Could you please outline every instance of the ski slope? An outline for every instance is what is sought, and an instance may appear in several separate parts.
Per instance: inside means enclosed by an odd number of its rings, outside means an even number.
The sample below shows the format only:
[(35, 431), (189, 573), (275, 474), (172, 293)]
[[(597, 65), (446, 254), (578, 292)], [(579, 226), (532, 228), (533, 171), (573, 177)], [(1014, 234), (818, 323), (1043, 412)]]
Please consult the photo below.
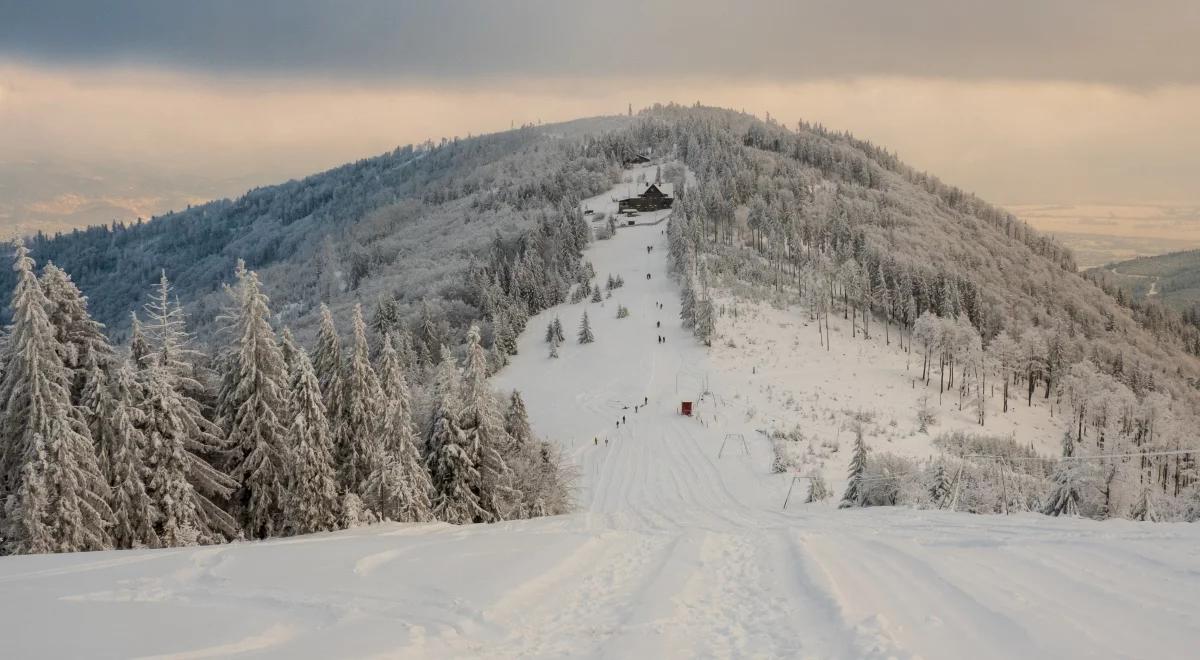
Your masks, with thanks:
[[(1050, 519), (1032, 514), (1004, 517), (893, 509), (838, 511), (827, 505), (781, 505), (790, 478), (768, 473), (772, 450), (731, 403), (738, 380), (723, 375), (740, 364), (720, 367), (678, 325), (678, 291), (667, 276), (664, 224), (626, 228), (588, 250), (600, 281), (619, 273), (627, 283), (608, 302), (560, 306), (536, 317), (520, 339), (518, 357), (497, 378), (497, 387), (522, 389), (537, 432), (558, 442), (579, 468), (578, 513), (554, 518), (465, 527), (387, 524), (335, 533), (214, 547), (0, 558), (0, 652), (5, 658), (70, 657), (693, 658), (1174, 658), (1193, 657), (1200, 644), (1200, 525)], [(556, 314), (570, 335), (557, 360), (549, 358), (541, 335)], [(589, 310), (597, 342), (578, 346), (572, 335), (584, 308)], [(677, 415), (678, 401), (698, 399), (709, 388), (695, 419)], [(749, 456), (734, 442), (716, 457), (729, 428), (745, 434)], [(803, 368), (791, 371), (797, 390), (805, 389)], [(631, 317), (616, 319), (617, 302), (629, 306)]]

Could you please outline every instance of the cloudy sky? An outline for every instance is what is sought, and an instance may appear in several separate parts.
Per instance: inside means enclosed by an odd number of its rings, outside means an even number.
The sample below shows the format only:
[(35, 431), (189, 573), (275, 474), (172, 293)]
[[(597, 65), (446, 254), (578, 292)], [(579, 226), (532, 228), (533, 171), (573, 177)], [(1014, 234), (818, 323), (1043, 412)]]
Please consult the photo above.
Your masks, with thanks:
[[(1048, 223), (1074, 222), (1076, 231), (1144, 234), (1144, 214), (1168, 216), (1154, 231), (1200, 239), (1200, 2), (1180, 0), (1135, 3), (1122, 0), (768, 0), (759, 2), (620, 0), (597, 2), (462, 0), (449, 2), (270, 0), (124, 0), (0, 0), (0, 226), (8, 231), (147, 214), (303, 174), (414, 141), (506, 129), (514, 123), (614, 113), (660, 101), (694, 102), (738, 108), (786, 121), (812, 120), (882, 143), (916, 166)], [(1140, 209), (1113, 216), (1111, 208)]]

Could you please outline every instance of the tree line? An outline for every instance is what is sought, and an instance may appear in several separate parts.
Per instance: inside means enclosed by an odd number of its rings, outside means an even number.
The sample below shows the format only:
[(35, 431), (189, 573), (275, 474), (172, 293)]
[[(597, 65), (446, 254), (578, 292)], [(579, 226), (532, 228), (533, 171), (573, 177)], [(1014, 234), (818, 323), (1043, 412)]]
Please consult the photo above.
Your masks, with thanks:
[[(182, 310), (164, 273), (140, 313), (132, 316), (128, 347), (113, 346), (87, 310), (87, 300), (64, 270), (48, 263), (39, 276), (25, 246), (16, 249), (12, 318), (0, 354), (0, 490), (4, 503), (1, 525), (4, 553), (34, 553), (207, 544), (337, 529), (380, 520), (405, 521), (487, 522), (560, 513), (570, 507), (569, 474), (553, 445), (534, 436), (519, 392), (500, 401), (486, 381), (496, 365), (476, 325), (468, 330), (459, 359), (446, 343), (419, 359), (405, 327), (372, 336), (359, 306), (354, 310), (350, 340), (344, 344), (328, 308), (323, 308), (320, 332), (311, 356), (285, 328), (278, 332), (257, 274), (239, 263), (222, 317), (220, 349), (205, 353), (194, 345)], [(432, 375), (430, 402), (422, 406), (411, 391)]]

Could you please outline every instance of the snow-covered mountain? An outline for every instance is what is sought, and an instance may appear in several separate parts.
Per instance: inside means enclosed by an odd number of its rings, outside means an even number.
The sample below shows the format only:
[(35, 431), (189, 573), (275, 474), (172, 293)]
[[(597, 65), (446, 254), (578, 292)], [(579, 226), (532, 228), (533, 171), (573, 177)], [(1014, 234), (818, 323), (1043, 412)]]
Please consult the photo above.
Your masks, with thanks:
[[(1194, 331), (1166, 317), (1150, 323), (1077, 274), (1069, 252), (1002, 211), (910, 168), (881, 148), (815, 127), (786, 128), (731, 111), (666, 106), (629, 118), (475, 138), (348, 167), (348, 189), (295, 183), (265, 193), (269, 208), (290, 208), (291, 190), (327, 190), (293, 230), (212, 207), (222, 221), (187, 225), (183, 216), (119, 231), (121, 250), (148, 255), (177, 228), (205, 233), (195, 249), (171, 248), (184, 273), (214, 268), (249, 243), (268, 247), (277, 228), (295, 251), (258, 253), (260, 275), (238, 268), (236, 350), (216, 352), (222, 387), (199, 381), (191, 414), (214, 442), (263, 436), (246, 410), (295, 411), (296, 390), (327, 401), (332, 436), (342, 482), (365, 461), (368, 505), (410, 501), (399, 476), (429, 469), (444, 505), (447, 488), (509, 498), (487, 479), (453, 482), (456, 446), (495, 449), (507, 460), (530, 456), (507, 443), (525, 434), (486, 403), (484, 373), (502, 397), (519, 390), (547, 465), (560, 453), (577, 471), (573, 513), (512, 520), (558, 511), (544, 502), (485, 502), (488, 511), (434, 509), (440, 522), (384, 523), (298, 536), (295, 524), (262, 513), (249, 487), (212, 497), (254, 543), (0, 558), (0, 632), (18, 655), (221, 657), (242, 654), (311, 657), (1184, 657), (1200, 631), (1191, 603), (1200, 585), (1193, 547), (1200, 538), (1197, 469)], [(79, 262), (83, 291), (129, 272), (95, 257), (109, 232), (34, 241), (35, 254), (71, 258), (70, 246), (92, 245)], [(277, 377), (272, 323), (318, 335), (312, 376), (299, 346), (285, 335), (281, 373), (301, 374), (287, 394), (251, 384)], [(617, 199), (657, 179), (679, 194), (673, 210), (616, 219)], [(326, 227), (349, 190), (369, 190), (375, 202), (336, 231)], [(207, 321), (209, 282), (184, 291), (193, 320)], [(395, 427), (412, 428), (397, 451), (371, 449), (375, 432), (393, 439)], [(379, 452), (410, 458), (402, 469), (370, 469)], [(56, 302), (67, 289), (61, 270), (40, 278)], [(343, 351), (335, 336), (350, 318), (353, 350)], [(43, 634), (45, 620), (77, 631), (71, 636)], [(354, 307), (375, 302), (371, 331)], [(620, 166), (633, 154), (650, 154), (650, 164)], [(19, 273), (28, 294), (36, 283), (29, 268)], [(258, 277), (279, 311), (269, 316)], [(381, 334), (397, 332), (400, 357)], [(176, 315), (164, 285), (160, 306)], [(150, 353), (149, 374), (166, 370)]]
[[(850, 340), (848, 321), (832, 320), (833, 348), (827, 352), (803, 313), (743, 303), (736, 322), (719, 321), (719, 334), (738, 346), (706, 348), (678, 325), (680, 287), (669, 275), (665, 224), (621, 229), (586, 252), (600, 279), (611, 273), (626, 281), (608, 300), (554, 306), (531, 320), (511, 364), (495, 376), (496, 387), (523, 391), (535, 429), (560, 445), (579, 467), (576, 514), (488, 525), (384, 524), (325, 534), (213, 547), (16, 557), (0, 559), (0, 629), (11, 657), (56, 656), (123, 657), (776, 657), (850, 658), (1187, 657), (1200, 629), (1192, 601), (1199, 586), (1194, 549), (1200, 537), (1197, 525), (1052, 518), (1033, 513), (999, 516), (894, 508), (836, 509), (829, 503), (805, 504), (803, 481), (782, 509), (793, 475), (772, 472), (773, 445), (757, 430), (799, 407), (798, 420), (820, 412), (804, 434), (824, 435), (837, 424), (824, 415), (842, 409), (873, 410), (883, 429), (894, 416), (897, 428), (869, 439), (872, 449), (903, 447), (921, 453), (907, 401), (913, 367), (894, 345)], [(568, 331), (558, 359), (549, 357), (542, 328), (557, 316)], [(1053, 420), (1037, 406), (1001, 426), (1039, 431)], [(976, 422), (946, 399), (939, 425), (967, 429)], [(572, 336), (584, 311), (588, 311), (596, 342), (580, 345)], [(697, 400), (697, 417), (679, 415), (681, 400)], [(48, 622), (73, 634), (51, 634)]]

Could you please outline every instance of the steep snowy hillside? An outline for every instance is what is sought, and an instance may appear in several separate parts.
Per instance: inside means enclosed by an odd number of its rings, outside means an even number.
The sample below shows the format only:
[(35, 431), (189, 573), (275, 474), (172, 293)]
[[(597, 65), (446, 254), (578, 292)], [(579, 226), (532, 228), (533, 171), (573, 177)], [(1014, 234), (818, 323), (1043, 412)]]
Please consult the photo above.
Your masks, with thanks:
[[(1189, 657), (1200, 634), (1194, 595), (1200, 591), (1200, 526), (1049, 518), (1033, 514), (986, 516), (892, 508), (834, 510), (827, 504), (782, 506), (791, 476), (771, 473), (772, 447), (756, 429), (808, 420), (812, 434), (836, 431), (828, 411), (873, 409), (885, 432), (871, 440), (925, 452), (906, 415), (909, 375), (896, 348), (848, 341), (834, 325), (832, 354), (847, 352), (842, 360), (822, 356), (800, 313), (746, 307), (736, 322), (718, 330), (736, 344), (709, 352), (678, 326), (680, 288), (668, 276), (665, 224), (621, 228), (613, 239), (594, 243), (587, 253), (600, 281), (619, 274), (626, 282), (605, 302), (558, 305), (532, 318), (497, 386), (522, 390), (537, 431), (560, 443), (580, 467), (578, 514), (470, 527), (392, 524), (288, 539), (202, 548), (0, 558), (0, 633), (6, 657), (577, 657), (984, 658)], [(568, 332), (558, 359), (549, 358), (543, 328), (557, 315)], [(948, 396), (939, 423), (945, 428), (972, 424), (969, 413), (956, 414)], [(586, 309), (596, 342), (576, 344), (573, 333)], [(1037, 407), (1019, 414), (1021, 427), (1046, 423)], [(699, 401), (697, 418), (677, 414), (682, 400)], [(746, 445), (731, 441), (717, 457), (727, 433), (743, 433)]]

